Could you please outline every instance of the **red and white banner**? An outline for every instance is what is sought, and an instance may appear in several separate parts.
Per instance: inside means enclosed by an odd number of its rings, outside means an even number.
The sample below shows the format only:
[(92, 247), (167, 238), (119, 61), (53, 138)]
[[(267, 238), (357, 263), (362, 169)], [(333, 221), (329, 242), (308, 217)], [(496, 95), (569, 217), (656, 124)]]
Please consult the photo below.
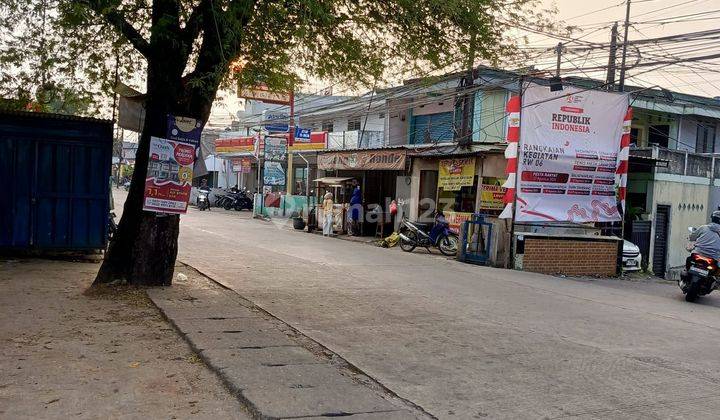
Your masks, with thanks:
[(503, 185), (505, 192), (503, 202), (505, 206), (498, 218), (508, 219), (513, 217), (513, 208), (516, 192), (516, 179), (518, 164), (518, 149), (520, 134), (521, 96), (512, 96), (509, 100), (506, 106), (507, 118), (507, 123), (506, 138), (507, 146), (505, 151), (507, 179)]
[(523, 107), (517, 163), (517, 182), (515, 220), (521, 222), (550, 222), (554, 221), (585, 222), (604, 222), (621, 220), (618, 204), (618, 170), (624, 119), (628, 110), (628, 96), (600, 91), (588, 91), (570, 87), (552, 93), (549, 87), (531, 84), (525, 91), (522, 99)]
[(193, 173), (193, 166), (195, 159), (195, 146), (188, 142), (151, 137), (148, 168), (145, 184), (143, 210), (155, 212), (181, 214), (186, 213), (188, 201), (190, 196)]

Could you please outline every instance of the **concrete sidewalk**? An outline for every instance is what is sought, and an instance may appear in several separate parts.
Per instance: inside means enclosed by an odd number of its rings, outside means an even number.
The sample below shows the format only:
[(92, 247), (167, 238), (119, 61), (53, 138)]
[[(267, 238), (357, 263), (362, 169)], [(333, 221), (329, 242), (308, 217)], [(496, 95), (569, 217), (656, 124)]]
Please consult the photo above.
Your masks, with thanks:
[(317, 418), (342, 416), (351, 419), (405, 419), (428, 418), (425, 414), (395, 396), (333, 354), (258, 308), (232, 291), (221, 287), (188, 266), (175, 271), (184, 273), (174, 281), (173, 287), (148, 290), (149, 297), (206, 363), (240, 399), (257, 418)]
[(246, 410), (163, 319), (141, 289), (130, 287), (106, 287), (86, 291), (99, 267), (97, 262), (75, 262), (32, 259), (0, 260), (0, 405), (0, 419), (236, 419), (240, 420), (252, 418)]

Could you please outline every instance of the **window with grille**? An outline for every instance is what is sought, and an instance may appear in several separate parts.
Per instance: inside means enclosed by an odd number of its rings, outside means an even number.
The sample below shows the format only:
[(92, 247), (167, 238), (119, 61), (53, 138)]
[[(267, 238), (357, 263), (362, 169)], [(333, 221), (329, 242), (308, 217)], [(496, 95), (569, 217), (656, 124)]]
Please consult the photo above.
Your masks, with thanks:
[(714, 153), (715, 133), (716, 129), (714, 125), (708, 123), (698, 122), (697, 128), (696, 147), (696, 153)]

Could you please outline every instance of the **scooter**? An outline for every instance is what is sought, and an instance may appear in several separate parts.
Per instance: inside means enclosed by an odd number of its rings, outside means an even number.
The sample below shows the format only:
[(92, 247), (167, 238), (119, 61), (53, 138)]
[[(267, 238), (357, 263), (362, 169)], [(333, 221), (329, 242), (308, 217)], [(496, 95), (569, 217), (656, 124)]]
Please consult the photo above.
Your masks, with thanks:
[(200, 188), (198, 194), (196, 203), (199, 210), (202, 211), (206, 210), (210, 211), (210, 205), (209, 194), (211, 190), (208, 188)]
[(430, 246), (438, 248), (443, 255), (449, 256), (453, 256), (457, 254), (459, 241), (458, 236), (449, 229), (449, 225), (446, 220), (442, 212), (438, 212), (435, 216), (433, 225), (415, 222), (411, 222), (405, 218), (402, 219), (399, 231), (400, 243), (400, 248), (406, 252), (412, 252), (417, 246), (424, 247), (429, 251)]
[(117, 224), (115, 220), (116, 216), (114, 212), (110, 212), (109, 214), (108, 223), (108, 242), (112, 239), (117, 231)]
[[(689, 302), (694, 302), (698, 296), (707, 295), (720, 286), (717, 278), (718, 272), (718, 261), (712, 258), (703, 256), (693, 251), (695, 244), (689, 243), (687, 247), (691, 254), (686, 261), (686, 268), (681, 274), (678, 285), (685, 295), (685, 300)], [(689, 231), (692, 233), (695, 229), (690, 226)]]

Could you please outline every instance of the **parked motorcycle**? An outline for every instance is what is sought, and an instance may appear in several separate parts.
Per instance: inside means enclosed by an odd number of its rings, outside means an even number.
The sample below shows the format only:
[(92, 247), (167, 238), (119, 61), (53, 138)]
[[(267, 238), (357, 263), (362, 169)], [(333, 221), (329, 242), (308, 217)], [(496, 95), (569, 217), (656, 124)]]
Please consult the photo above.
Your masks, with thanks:
[(253, 210), (253, 200), (249, 196), (247, 190), (238, 190), (237, 188), (233, 187), (225, 194), (219, 197), (216, 203), (217, 206), (222, 207), (226, 210), (235, 209), (237, 212), (245, 209), (249, 210)]
[[(719, 273), (718, 268), (718, 261), (712, 258), (700, 255), (694, 251), (694, 244), (688, 244), (687, 250), (692, 252), (686, 261), (686, 268), (681, 274), (678, 285), (685, 295), (685, 300), (689, 302), (694, 302), (698, 296), (707, 295), (720, 286), (716, 277)], [(688, 228), (692, 234), (695, 228)]]
[(443, 255), (450, 256), (456, 255), (459, 247), (459, 241), (458, 236), (449, 229), (449, 225), (441, 211), (435, 214), (434, 223), (430, 224), (411, 222), (404, 218), (401, 222), (399, 231), (400, 241), (400, 248), (406, 252), (411, 252), (418, 246), (428, 249), (432, 246), (438, 248)]
[(210, 188), (201, 188), (198, 190), (198, 194), (196, 202), (197, 206), (200, 211), (210, 210), (210, 199), (209, 201)]
[[(215, 206), (224, 208), (226, 203), (230, 201), (231, 201), (231, 199), (230, 194), (234, 193), (233, 188), (232, 188), (228, 190), (225, 190), (224, 194), (216, 195)], [(232, 209), (232, 206), (228, 207)]]

